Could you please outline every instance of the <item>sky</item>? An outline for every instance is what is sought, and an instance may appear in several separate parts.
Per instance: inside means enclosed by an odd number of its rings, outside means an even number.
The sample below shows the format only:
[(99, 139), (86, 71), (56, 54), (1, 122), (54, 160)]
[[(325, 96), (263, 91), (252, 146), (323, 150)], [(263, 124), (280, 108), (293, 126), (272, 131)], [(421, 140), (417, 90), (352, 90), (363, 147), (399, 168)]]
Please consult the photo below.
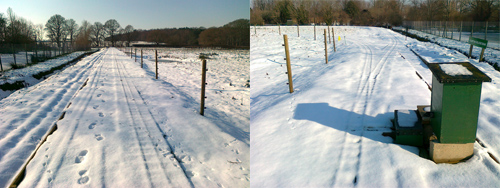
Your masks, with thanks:
[(0, 12), (6, 16), (7, 9), (10, 7), (17, 16), (22, 17), (35, 24), (41, 24), (45, 25), (51, 16), (58, 14), (67, 19), (73, 19), (80, 25), (84, 19), (91, 23), (100, 22), (104, 24), (108, 19), (116, 19), (122, 28), (128, 25), (132, 25), (136, 29), (176, 28), (185, 27), (218, 27), (240, 18), (249, 19), (249, 0), (0, 0)]

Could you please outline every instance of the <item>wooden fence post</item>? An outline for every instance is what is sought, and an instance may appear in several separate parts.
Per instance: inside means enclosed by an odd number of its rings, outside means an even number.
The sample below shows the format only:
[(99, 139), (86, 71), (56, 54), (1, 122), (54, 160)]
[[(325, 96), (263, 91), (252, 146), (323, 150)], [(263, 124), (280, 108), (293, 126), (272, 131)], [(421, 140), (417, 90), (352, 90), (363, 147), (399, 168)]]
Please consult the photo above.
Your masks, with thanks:
[(329, 24), (328, 26), (328, 38), (330, 44), (331, 42), (330, 29)]
[(141, 68), (143, 68), (143, 50), (141, 47)]
[(324, 31), (324, 38), (325, 52), (325, 63), (328, 64), (328, 60), (327, 45), (327, 37), (326, 28)]
[(130, 58), (132, 58), (132, 48), (130, 48)]
[(201, 91), (200, 114), (203, 115), (204, 115), (205, 104), (205, 100), (206, 96), (205, 95), (206, 77), (206, 70), (207, 72), (206, 65), (206, 61), (204, 58), (202, 61), (202, 74)]
[(316, 40), (316, 26), (315, 17), (314, 20), (314, 40)]
[(134, 58), (135, 58), (134, 62), (138, 61), (137, 60), (137, 49), (135, 49)]
[(336, 52), (336, 45), (334, 31), (334, 27), (332, 27), (332, 35), (334, 48), (334, 52)]
[(3, 67), (1, 59), (1, 55), (0, 58), (0, 64), (1, 72), (5, 71), (3, 69)]
[(480, 55), (479, 62), (485, 61), (484, 60), (484, 54), (485, 48), (482, 48), (481, 54)]
[(156, 79), (158, 79), (158, 56), (157, 58), (158, 54), (157, 56), (157, 51), (155, 48), (155, 60), (156, 64), (155, 62), (156, 66)]
[(11, 44), (12, 49), (12, 53), (14, 60), (14, 64), (17, 65), (16, 56), (15, 55), (14, 44)]
[(473, 50), (473, 46), (471, 43), (468, 57), (469, 60), (471, 58), (472, 50)]
[(289, 88), (290, 93), (293, 93), (293, 85), (292, 76), (290, 60), (289, 49), (288, 44), (288, 40), (287, 35), (284, 35), (284, 43), (286, 56), (287, 70), (288, 77), (289, 83), (288, 82)]

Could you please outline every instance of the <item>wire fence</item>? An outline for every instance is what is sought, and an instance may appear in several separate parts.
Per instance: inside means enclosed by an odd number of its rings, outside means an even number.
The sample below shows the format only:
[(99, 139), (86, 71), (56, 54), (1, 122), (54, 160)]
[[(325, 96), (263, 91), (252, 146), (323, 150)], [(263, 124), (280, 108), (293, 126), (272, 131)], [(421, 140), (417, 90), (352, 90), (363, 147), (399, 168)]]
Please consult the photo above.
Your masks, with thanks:
[(404, 24), (405, 27), (441, 37), (467, 42), (471, 36), (477, 38), (488, 40), (488, 47), (500, 50), (500, 23), (496, 22), (476, 22), (454, 21), (405, 21)]
[(22, 44), (0, 43), (0, 71), (5, 71), (9, 69), (15, 69), (24, 67), (29, 65), (34, 64), (45, 61), (52, 58), (65, 54), (74, 52), (77, 49), (68, 42), (60, 43), (62, 44), (58, 47), (57, 43), (51, 42), (40, 41), (42, 42)]

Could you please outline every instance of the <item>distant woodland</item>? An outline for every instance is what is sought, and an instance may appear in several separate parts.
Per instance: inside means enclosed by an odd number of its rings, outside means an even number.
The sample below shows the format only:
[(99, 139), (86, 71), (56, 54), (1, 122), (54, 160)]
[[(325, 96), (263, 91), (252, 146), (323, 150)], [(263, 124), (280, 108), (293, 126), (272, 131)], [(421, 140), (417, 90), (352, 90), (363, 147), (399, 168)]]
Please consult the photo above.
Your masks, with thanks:
[(497, 23), (500, 21), (500, 0), (307, 0), (253, 0), (251, 7), (251, 24), (261, 25), (268, 24), (286, 24), (289, 20), (301, 25), (313, 23), (330, 25), (334, 24), (349, 25), (373, 25), (377, 26), (386, 25), (400, 25), (405, 21), (487, 21)]
[(117, 36), (117, 40), (126, 41), (142, 41), (153, 42), (160, 45), (175, 47), (194, 47), (198, 46), (211, 47), (222, 47), (235, 48), (233, 47), (242, 48), (249, 47), (250, 43), (250, 29), (249, 20), (245, 19), (238, 19), (227, 24), (221, 27), (203, 28), (204, 27), (194, 28), (171, 28), (147, 30), (136, 30), (128, 36), (127, 33)]

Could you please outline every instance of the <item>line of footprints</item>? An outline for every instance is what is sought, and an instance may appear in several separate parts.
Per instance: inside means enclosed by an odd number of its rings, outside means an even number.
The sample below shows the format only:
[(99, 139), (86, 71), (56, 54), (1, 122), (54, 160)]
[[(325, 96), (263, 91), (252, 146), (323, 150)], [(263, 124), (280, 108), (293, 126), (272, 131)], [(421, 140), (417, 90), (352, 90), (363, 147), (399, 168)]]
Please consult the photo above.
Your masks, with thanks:
[[(90, 179), (87, 175), (87, 170), (83, 170), (79, 171), (80, 178), (78, 180), (78, 184), (84, 184), (88, 183)], [(75, 159), (75, 163), (79, 164), (83, 162), (86, 158), (87, 153), (88, 155), (88, 150), (84, 150), (80, 152)]]

